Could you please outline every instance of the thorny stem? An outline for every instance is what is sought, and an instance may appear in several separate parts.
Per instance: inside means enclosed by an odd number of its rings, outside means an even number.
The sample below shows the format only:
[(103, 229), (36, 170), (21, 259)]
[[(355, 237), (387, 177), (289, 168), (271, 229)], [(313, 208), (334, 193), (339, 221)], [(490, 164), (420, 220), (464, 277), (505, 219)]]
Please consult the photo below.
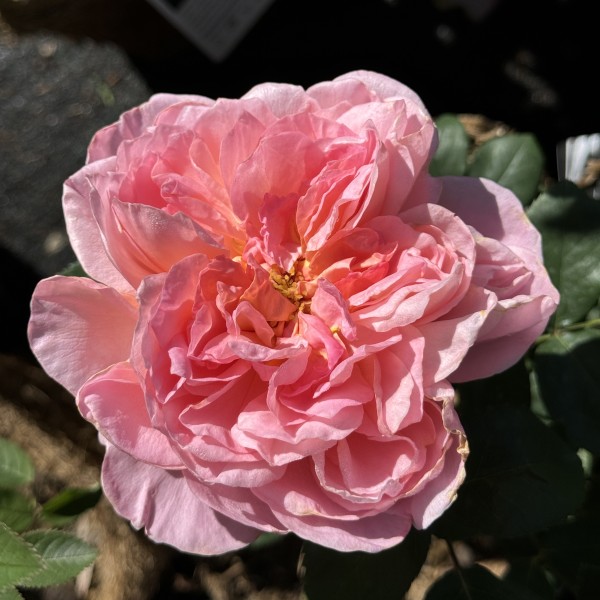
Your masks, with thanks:
[(465, 593), (465, 595), (468, 600), (473, 600), (471, 595), (466, 581), (464, 578), (461, 566), (451, 541), (447, 539), (444, 541), (446, 542), (451, 560), (458, 575)]
[(550, 333), (545, 334), (538, 337), (535, 343), (539, 344), (550, 339), (560, 333), (564, 332), (575, 331), (600, 327), (600, 318), (596, 319), (592, 319), (587, 321), (576, 323), (559, 328), (554, 331)]

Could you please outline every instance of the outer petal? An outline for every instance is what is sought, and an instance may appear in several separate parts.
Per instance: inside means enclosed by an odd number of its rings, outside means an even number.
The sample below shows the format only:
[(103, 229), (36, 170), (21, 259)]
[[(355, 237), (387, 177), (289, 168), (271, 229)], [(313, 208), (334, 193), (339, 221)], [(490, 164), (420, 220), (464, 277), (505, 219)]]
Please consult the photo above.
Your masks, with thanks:
[(135, 373), (127, 361), (112, 366), (105, 372), (88, 381), (77, 394), (77, 402), (83, 416), (94, 424), (102, 435), (113, 444), (139, 460), (163, 467), (177, 468), (182, 466), (181, 458), (172, 450), (167, 437), (152, 426), (145, 403), (143, 391)]
[(370, 516), (360, 514), (361, 507), (357, 506), (356, 514), (351, 514), (332, 503), (325, 495), (316, 482), (316, 477), (311, 462), (307, 459), (289, 465), (285, 476), (279, 480), (255, 490), (255, 494), (265, 502), (284, 526), (304, 539), (341, 551), (354, 551), (377, 552), (396, 545), (404, 539), (410, 530), (411, 518), (408, 513), (402, 514), (398, 511), (392, 513), (384, 512)]
[(210, 238), (208, 234), (182, 213), (170, 215), (159, 209), (147, 205), (125, 203), (115, 199), (108, 201), (100, 198), (98, 194), (92, 194), (92, 209), (101, 227), (107, 248), (115, 264), (133, 287), (137, 288), (145, 276), (168, 271), (176, 263), (187, 256), (199, 253), (213, 257), (223, 252)]
[(520, 259), (533, 276), (528, 289), (520, 289), (518, 296), (500, 301), (482, 328), (476, 342), (452, 377), (452, 381), (462, 381), (489, 376), (507, 368), (516, 362), (543, 331), (559, 300), (558, 292), (551, 282), (542, 262), (541, 241), (540, 234), (529, 221), (518, 199), (508, 190), (488, 180), (458, 177), (444, 177), (439, 203), (454, 212), (475, 230), (474, 236), (484, 236), (498, 241), (505, 245)]
[(463, 177), (442, 177), (443, 185), (439, 203), (457, 214), (466, 223), (475, 229), (479, 234), (498, 241), (507, 246), (516, 255), (535, 276), (529, 293), (533, 296), (541, 295), (548, 296), (554, 303), (558, 304), (559, 294), (551, 281), (543, 264), (540, 233), (530, 222), (519, 201), (511, 191), (489, 180)]
[(200, 96), (168, 94), (154, 94), (147, 102), (124, 113), (117, 123), (111, 124), (97, 132), (91, 142), (88, 149), (87, 162), (93, 162), (110, 156), (114, 156), (119, 145), (122, 141), (135, 138), (143, 133), (147, 128), (153, 124), (158, 114), (166, 108), (186, 102), (199, 104), (203, 106), (209, 106), (214, 102), (207, 98)]
[(507, 369), (517, 361), (543, 332), (550, 317), (556, 309), (556, 302), (547, 295), (535, 298), (519, 297), (513, 301), (500, 303), (497, 311), (493, 312), (483, 328), (483, 333), (457, 369), (448, 378), (453, 382), (460, 382), (487, 377)]
[(277, 118), (301, 112), (313, 112), (317, 107), (317, 103), (311, 98), (306, 93), (301, 87), (289, 84), (275, 83), (270, 82), (256, 85), (245, 94), (241, 99), (257, 98), (261, 99), (270, 109)]
[(56, 276), (41, 281), (35, 289), (31, 305), (31, 315), (28, 331), (31, 348), (47, 373), (73, 394), (93, 375), (113, 364), (128, 359), (133, 333), (136, 322), (136, 313), (132, 298), (121, 295), (113, 289), (86, 278)]
[(91, 197), (93, 189), (90, 179), (94, 174), (113, 169), (115, 160), (111, 157), (83, 168), (66, 181), (63, 187), (63, 208), (68, 235), (72, 247), (86, 273), (95, 279), (122, 292), (133, 292), (133, 288), (118, 270), (110, 258), (105, 247), (100, 228), (92, 210)]
[(446, 177), (437, 178), (442, 182), (442, 189), (438, 200), (439, 204), (454, 212), (465, 222), (482, 235), (499, 241), (511, 248), (526, 248), (534, 252), (541, 260), (541, 241), (540, 234), (529, 221), (520, 202), (511, 191), (490, 180), (467, 177)]
[(468, 453), (468, 448), (462, 427), (451, 401), (444, 401), (443, 413), (444, 425), (453, 437), (443, 456), (439, 470), (434, 478), (424, 486), (422, 490), (408, 500), (414, 525), (420, 529), (426, 528), (447, 510), (456, 498), (456, 492), (465, 477), (465, 463)]
[(287, 514), (283, 515), (274, 511), (284, 525), (302, 538), (333, 549), (344, 552), (360, 551), (374, 553), (393, 547), (404, 540), (410, 531), (411, 527), (410, 516), (403, 514), (398, 511), (383, 513), (350, 521), (335, 521), (315, 516), (308, 516), (300, 518)]
[(427, 112), (425, 107), (419, 96), (409, 87), (387, 76), (372, 71), (364, 70), (357, 70), (345, 74), (333, 80), (335, 82), (350, 80), (358, 80), (365, 84), (379, 99), (383, 100), (391, 98), (407, 98), (419, 105), (423, 111)]
[(140, 462), (108, 444), (102, 472), (102, 483), (104, 491), (118, 513), (131, 521), (136, 528), (144, 527), (148, 536), (156, 542), (169, 544), (183, 551), (198, 554), (218, 554), (244, 547), (258, 536), (259, 531), (240, 524), (212, 510), (191, 491), (181, 471), (167, 470)]

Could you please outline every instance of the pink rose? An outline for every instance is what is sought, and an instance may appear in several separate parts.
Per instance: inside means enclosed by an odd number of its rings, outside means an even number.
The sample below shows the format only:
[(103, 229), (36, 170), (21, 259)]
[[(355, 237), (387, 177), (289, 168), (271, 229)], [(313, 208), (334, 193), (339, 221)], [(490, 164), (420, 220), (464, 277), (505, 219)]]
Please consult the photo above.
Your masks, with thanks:
[(401, 542), (412, 526), (424, 529), (448, 507), (464, 477), (467, 443), (455, 411), (451, 382), (486, 377), (515, 363), (544, 328), (559, 299), (541, 263), (540, 239), (513, 194), (488, 180), (430, 177), (427, 169), (437, 142), (435, 126), (418, 96), (402, 84), (377, 73), (357, 71), (307, 89), (267, 82), (236, 100), (158, 94), (94, 136), (85, 166), (65, 183), (64, 210), (72, 246), (91, 279), (56, 276), (40, 282), (33, 297), (29, 332), (32, 348), (48, 373), (74, 394), (83, 416), (95, 425), (106, 445), (102, 486), (117, 511), (154, 539), (193, 553), (220, 553), (246, 545), (262, 531), (289, 532), (338, 550), (378, 551)]

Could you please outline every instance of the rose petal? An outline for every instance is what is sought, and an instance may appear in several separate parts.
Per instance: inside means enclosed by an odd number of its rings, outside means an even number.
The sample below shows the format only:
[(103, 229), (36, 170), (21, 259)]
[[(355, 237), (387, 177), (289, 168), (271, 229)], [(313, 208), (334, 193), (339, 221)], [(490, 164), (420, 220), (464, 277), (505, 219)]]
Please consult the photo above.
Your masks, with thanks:
[(180, 260), (190, 255), (199, 253), (213, 258), (223, 252), (203, 230), (181, 212), (172, 216), (157, 208), (140, 204), (123, 203), (115, 199), (107, 200), (92, 192), (92, 210), (104, 233), (106, 244), (112, 260), (133, 287), (137, 288), (144, 277), (151, 274), (164, 272)]
[(119, 271), (112, 261), (107, 251), (100, 227), (93, 213), (91, 199), (94, 190), (90, 179), (99, 173), (112, 169), (115, 161), (114, 156), (104, 160), (85, 166), (66, 181), (63, 187), (63, 208), (68, 236), (72, 247), (85, 272), (95, 279), (124, 293), (133, 293), (133, 287)]
[(365, 85), (372, 95), (381, 100), (393, 98), (407, 98), (419, 106), (422, 110), (426, 110), (422, 101), (418, 95), (409, 87), (390, 77), (373, 71), (363, 70), (355, 70), (347, 73), (334, 79), (334, 83), (341, 82), (345, 82), (349, 80), (355, 80), (359, 81)]
[(121, 295), (113, 289), (86, 278), (55, 276), (39, 282), (33, 294), (28, 332), (31, 348), (47, 373), (75, 395), (81, 386), (93, 375), (116, 363), (126, 360), (129, 356), (136, 319), (136, 312), (133, 298)]
[(166, 436), (153, 427), (146, 408), (143, 391), (130, 363), (123, 362), (112, 366), (106, 371), (87, 381), (77, 394), (77, 402), (82, 415), (96, 426), (101, 434), (115, 446), (138, 460), (166, 468), (181, 468), (182, 461), (172, 448)]
[(255, 490), (255, 494), (269, 505), (274, 514), (284, 526), (304, 539), (344, 552), (354, 551), (377, 552), (396, 545), (404, 539), (410, 530), (411, 523), (409, 514), (390, 513), (384, 512), (372, 515), (361, 515), (361, 507), (357, 505), (353, 514), (334, 504), (323, 492), (310, 465), (309, 458), (289, 465), (285, 476), (274, 482)]
[(243, 547), (255, 539), (260, 532), (255, 529), (240, 524), (214, 511), (193, 493), (180, 470), (168, 470), (140, 462), (108, 444), (102, 468), (102, 487), (118, 514), (128, 519), (137, 528), (143, 527), (147, 535), (156, 542), (168, 544), (182, 551), (198, 554), (219, 554)]
[(163, 93), (153, 95), (147, 102), (124, 113), (117, 123), (105, 127), (97, 132), (92, 140), (88, 149), (87, 159), (88, 163), (115, 155), (120, 143), (125, 140), (132, 139), (142, 134), (147, 128), (153, 124), (158, 114), (166, 108), (186, 102), (191, 102), (205, 106), (211, 105), (214, 101), (200, 96), (190, 96)]

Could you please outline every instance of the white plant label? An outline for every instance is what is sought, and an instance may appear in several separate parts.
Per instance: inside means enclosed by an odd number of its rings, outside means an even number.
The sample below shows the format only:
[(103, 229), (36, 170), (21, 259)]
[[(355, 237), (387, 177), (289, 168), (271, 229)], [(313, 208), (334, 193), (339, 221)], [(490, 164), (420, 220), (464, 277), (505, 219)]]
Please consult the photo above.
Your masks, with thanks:
[(220, 62), (225, 60), (254, 25), (274, 0), (148, 0), (162, 15), (214, 62)]

